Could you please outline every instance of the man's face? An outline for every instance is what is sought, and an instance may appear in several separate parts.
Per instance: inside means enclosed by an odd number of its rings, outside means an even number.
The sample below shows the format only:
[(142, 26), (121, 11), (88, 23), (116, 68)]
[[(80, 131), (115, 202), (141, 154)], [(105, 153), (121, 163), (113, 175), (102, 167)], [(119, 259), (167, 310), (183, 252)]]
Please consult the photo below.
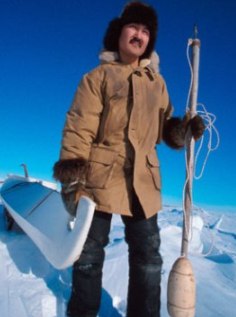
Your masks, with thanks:
[(132, 23), (125, 25), (122, 29), (121, 34), (119, 40), (119, 51), (121, 58), (126, 57), (135, 59), (135, 58), (139, 59), (139, 57), (143, 55), (146, 49), (149, 42), (150, 34), (149, 30), (148, 29), (145, 25), (136, 23)]

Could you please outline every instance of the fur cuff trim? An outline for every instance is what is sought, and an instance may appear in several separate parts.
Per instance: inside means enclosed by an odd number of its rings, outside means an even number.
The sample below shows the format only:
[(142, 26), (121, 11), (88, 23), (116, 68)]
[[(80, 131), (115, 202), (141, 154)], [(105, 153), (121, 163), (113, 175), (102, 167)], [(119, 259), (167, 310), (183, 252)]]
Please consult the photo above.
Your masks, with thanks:
[(163, 132), (163, 139), (165, 143), (169, 146), (174, 149), (181, 149), (185, 144), (185, 139), (186, 125), (182, 119), (177, 117), (173, 117), (165, 122)]
[(70, 183), (77, 180), (83, 180), (85, 177), (85, 175), (87, 167), (87, 161), (83, 159), (63, 159), (65, 160), (60, 160), (56, 162), (53, 168), (53, 175), (54, 179), (61, 182), (62, 183), (67, 184), (65, 183)]

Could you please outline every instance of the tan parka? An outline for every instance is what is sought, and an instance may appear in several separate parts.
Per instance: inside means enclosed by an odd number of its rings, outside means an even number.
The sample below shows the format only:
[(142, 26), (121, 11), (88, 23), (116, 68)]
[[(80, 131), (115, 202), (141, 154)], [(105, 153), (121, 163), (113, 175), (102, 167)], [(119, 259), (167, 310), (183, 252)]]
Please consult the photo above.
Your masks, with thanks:
[(149, 65), (150, 61), (145, 60), (139, 65), (144, 65), (134, 69), (129, 65), (114, 61), (103, 63), (92, 71), (84, 76), (78, 87), (73, 103), (67, 114), (63, 135), (60, 159), (85, 158), (89, 163), (89, 168), (86, 177), (86, 187), (92, 194), (97, 205), (96, 209), (111, 213), (115, 213), (132, 216), (132, 194), (134, 190), (138, 197), (147, 219), (161, 209), (161, 191), (159, 164), (155, 148), (157, 142), (161, 136), (162, 121), (164, 116), (169, 116), (171, 111), (167, 89), (164, 81), (160, 74)]

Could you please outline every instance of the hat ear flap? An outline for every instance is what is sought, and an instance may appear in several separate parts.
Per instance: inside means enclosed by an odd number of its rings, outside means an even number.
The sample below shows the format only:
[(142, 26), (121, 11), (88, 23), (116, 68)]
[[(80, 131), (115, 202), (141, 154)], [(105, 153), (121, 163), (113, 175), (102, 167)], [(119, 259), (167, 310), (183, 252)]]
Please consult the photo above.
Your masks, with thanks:
[(109, 24), (104, 37), (103, 41), (104, 49), (109, 51), (118, 52), (119, 50), (119, 38), (121, 33), (122, 25), (120, 18), (114, 18)]

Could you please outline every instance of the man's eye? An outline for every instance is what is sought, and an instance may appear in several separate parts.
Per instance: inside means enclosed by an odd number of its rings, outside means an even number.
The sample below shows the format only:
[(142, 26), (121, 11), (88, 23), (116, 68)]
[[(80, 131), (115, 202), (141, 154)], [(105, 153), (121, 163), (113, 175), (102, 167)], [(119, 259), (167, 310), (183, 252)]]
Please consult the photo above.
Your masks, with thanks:
[(148, 29), (144, 29), (143, 32), (144, 34), (149, 36), (150, 34), (149, 30)]

